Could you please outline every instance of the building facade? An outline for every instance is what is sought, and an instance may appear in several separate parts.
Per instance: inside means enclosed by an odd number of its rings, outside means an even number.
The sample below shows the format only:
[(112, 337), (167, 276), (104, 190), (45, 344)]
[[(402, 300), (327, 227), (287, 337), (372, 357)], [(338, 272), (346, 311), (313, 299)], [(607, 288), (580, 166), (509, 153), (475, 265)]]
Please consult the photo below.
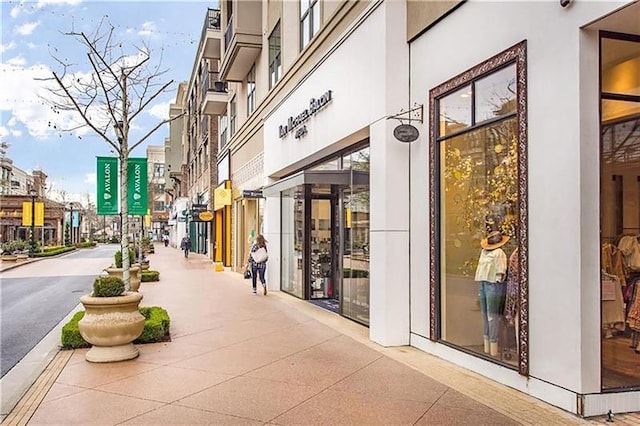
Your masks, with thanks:
[[(212, 45), (218, 81), (227, 82), (226, 97), (204, 97), (204, 110), (215, 113), (219, 134), (209, 153), (212, 163), (207, 199), (213, 214), (212, 259), (241, 271), (256, 233), (263, 233), (269, 242), (268, 286), (369, 326), (370, 339), (384, 346), (411, 345), (582, 416), (640, 410), (640, 291), (636, 291), (640, 269), (640, 195), (638, 154), (640, 150), (640, 3), (625, 1), (600, 2), (558, 1), (527, 3), (384, 1), (229, 1), (221, 2), (219, 46), (214, 35), (203, 35), (201, 51)], [(184, 150), (183, 176), (196, 191), (182, 194), (189, 203), (205, 191), (192, 176), (193, 151)], [(497, 274), (478, 279), (480, 255), (499, 258)], [(482, 241), (493, 232), (501, 233), (497, 244)]]

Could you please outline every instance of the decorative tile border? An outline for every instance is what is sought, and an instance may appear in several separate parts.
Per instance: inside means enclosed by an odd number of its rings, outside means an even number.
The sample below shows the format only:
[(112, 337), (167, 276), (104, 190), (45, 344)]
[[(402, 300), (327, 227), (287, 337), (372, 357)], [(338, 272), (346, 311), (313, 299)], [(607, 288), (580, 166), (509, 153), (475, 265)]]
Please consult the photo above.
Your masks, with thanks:
[(429, 198), (430, 270), (430, 339), (436, 342), (439, 338), (439, 275), (437, 255), (439, 254), (437, 217), (436, 210), (437, 203), (436, 196), (438, 194), (436, 170), (440, 164), (436, 154), (436, 135), (435, 131), (438, 120), (435, 109), (436, 99), (447, 93), (451, 92), (477, 78), (509, 63), (515, 62), (518, 82), (517, 96), (518, 102), (517, 114), (518, 136), (518, 197), (519, 213), (518, 240), (520, 269), (519, 320), (519, 358), (518, 369), (520, 374), (529, 375), (528, 325), (529, 321), (528, 308), (528, 169), (527, 146), (527, 79), (526, 40), (517, 44), (431, 90), (429, 96), (430, 117), (429, 128), (429, 188)]

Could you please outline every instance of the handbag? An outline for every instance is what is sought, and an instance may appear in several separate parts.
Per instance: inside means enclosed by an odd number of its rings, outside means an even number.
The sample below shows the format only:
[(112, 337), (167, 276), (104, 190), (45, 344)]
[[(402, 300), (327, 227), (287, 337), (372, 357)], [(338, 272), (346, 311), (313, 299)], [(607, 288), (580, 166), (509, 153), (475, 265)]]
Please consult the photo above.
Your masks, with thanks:
[(268, 255), (267, 251), (265, 247), (259, 247), (256, 251), (252, 252), (251, 251), (251, 256), (256, 263), (263, 263), (267, 261), (268, 259)]
[(244, 279), (251, 279), (252, 275), (250, 269), (248, 268), (246, 268), (244, 272)]

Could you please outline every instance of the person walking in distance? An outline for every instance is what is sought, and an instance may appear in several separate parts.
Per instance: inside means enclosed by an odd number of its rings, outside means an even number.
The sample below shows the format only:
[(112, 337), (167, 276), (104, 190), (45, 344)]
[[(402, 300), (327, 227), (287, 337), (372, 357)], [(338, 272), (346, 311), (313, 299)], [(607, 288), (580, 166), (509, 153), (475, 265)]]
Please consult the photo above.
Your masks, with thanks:
[(164, 234), (163, 236), (164, 246), (167, 247), (169, 243), (169, 238), (168, 234)]
[(187, 258), (188, 258), (189, 252), (191, 248), (191, 242), (189, 237), (188, 235), (184, 237), (183, 238), (181, 242), (181, 248), (184, 252), (184, 257)]
[(251, 273), (253, 294), (257, 293), (256, 286), (257, 288), (257, 278), (259, 278), (263, 288), (263, 294), (267, 296), (267, 286), (265, 277), (266, 265), (268, 259), (267, 242), (262, 234), (259, 234), (251, 247), (248, 260), (251, 266)]

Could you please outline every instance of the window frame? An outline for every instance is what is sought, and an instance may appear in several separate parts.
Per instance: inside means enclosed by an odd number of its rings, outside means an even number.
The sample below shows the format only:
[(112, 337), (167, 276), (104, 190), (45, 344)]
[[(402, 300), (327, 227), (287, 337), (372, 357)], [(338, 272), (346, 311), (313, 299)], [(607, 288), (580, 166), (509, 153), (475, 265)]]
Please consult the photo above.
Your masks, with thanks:
[(237, 122), (237, 96), (234, 96), (230, 102), (229, 109), (229, 139), (233, 138), (233, 137), (237, 130), (236, 126)]
[(281, 46), (281, 34), (280, 21), (278, 21), (268, 38), (269, 54), (269, 89), (273, 88), (278, 82), (281, 76), (281, 55), (282, 51)]
[[(307, 6), (306, 10), (302, 11), (302, 4), (304, 0), (299, 0), (300, 12), (300, 51), (302, 51), (309, 45), (311, 41), (318, 32), (319, 28), (314, 28), (315, 14), (318, 14), (318, 23), (320, 16), (320, 0), (306, 0)], [(304, 33), (305, 19), (306, 21), (309, 17), (307, 25), (308, 29), (308, 39), (305, 41)]]
[(228, 119), (227, 111), (225, 110), (220, 116), (220, 127), (219, 132), (220, 136), (219, 143), (219, 149), (220, 149), (226, 145), (228, 141), (227, 139)]
[[(429, 97), (430, 122), (429, 127), (429, 215), (427, 219), (429, 224), (430, 258), (429, 270), (430, 340), (444, 344), (453, 345), (441, 339), (441, 259), (440, 236), (441, 221), (440, 158), (440, 143), (451, 138), (489, 125), (497, 121), (508, 119), (505, 115), (495, 120), (488, 120), (460, 131), (447, 134), (443, 137), (438, 137), (439, 120), (438, 101), (463, 87), (515, 63), (517, 84), (516, 109), (518, 172), (517, 204), (518, 216), (518, 223), (516, 235), (518, 242), (520, 268), (519, 317), (519, 333), (518, 370), (521, 375), (529, 376), (529, 352), (528, 325), (529, 321), (528, 296), (528, 207), (527, 110), (526, 39), (502, 52), (430, 90)], [(475, 356), (481, 356), (475, 352), (468, 352)], [(456, 348), (465, 351), (460, 347), (453, 344)]]
[(256, 67), (254, 62), (247, 76), (247, 118), (255, 111), (256, 105), (256, 94), (255, 92), (256, 88), (255, 69)]

